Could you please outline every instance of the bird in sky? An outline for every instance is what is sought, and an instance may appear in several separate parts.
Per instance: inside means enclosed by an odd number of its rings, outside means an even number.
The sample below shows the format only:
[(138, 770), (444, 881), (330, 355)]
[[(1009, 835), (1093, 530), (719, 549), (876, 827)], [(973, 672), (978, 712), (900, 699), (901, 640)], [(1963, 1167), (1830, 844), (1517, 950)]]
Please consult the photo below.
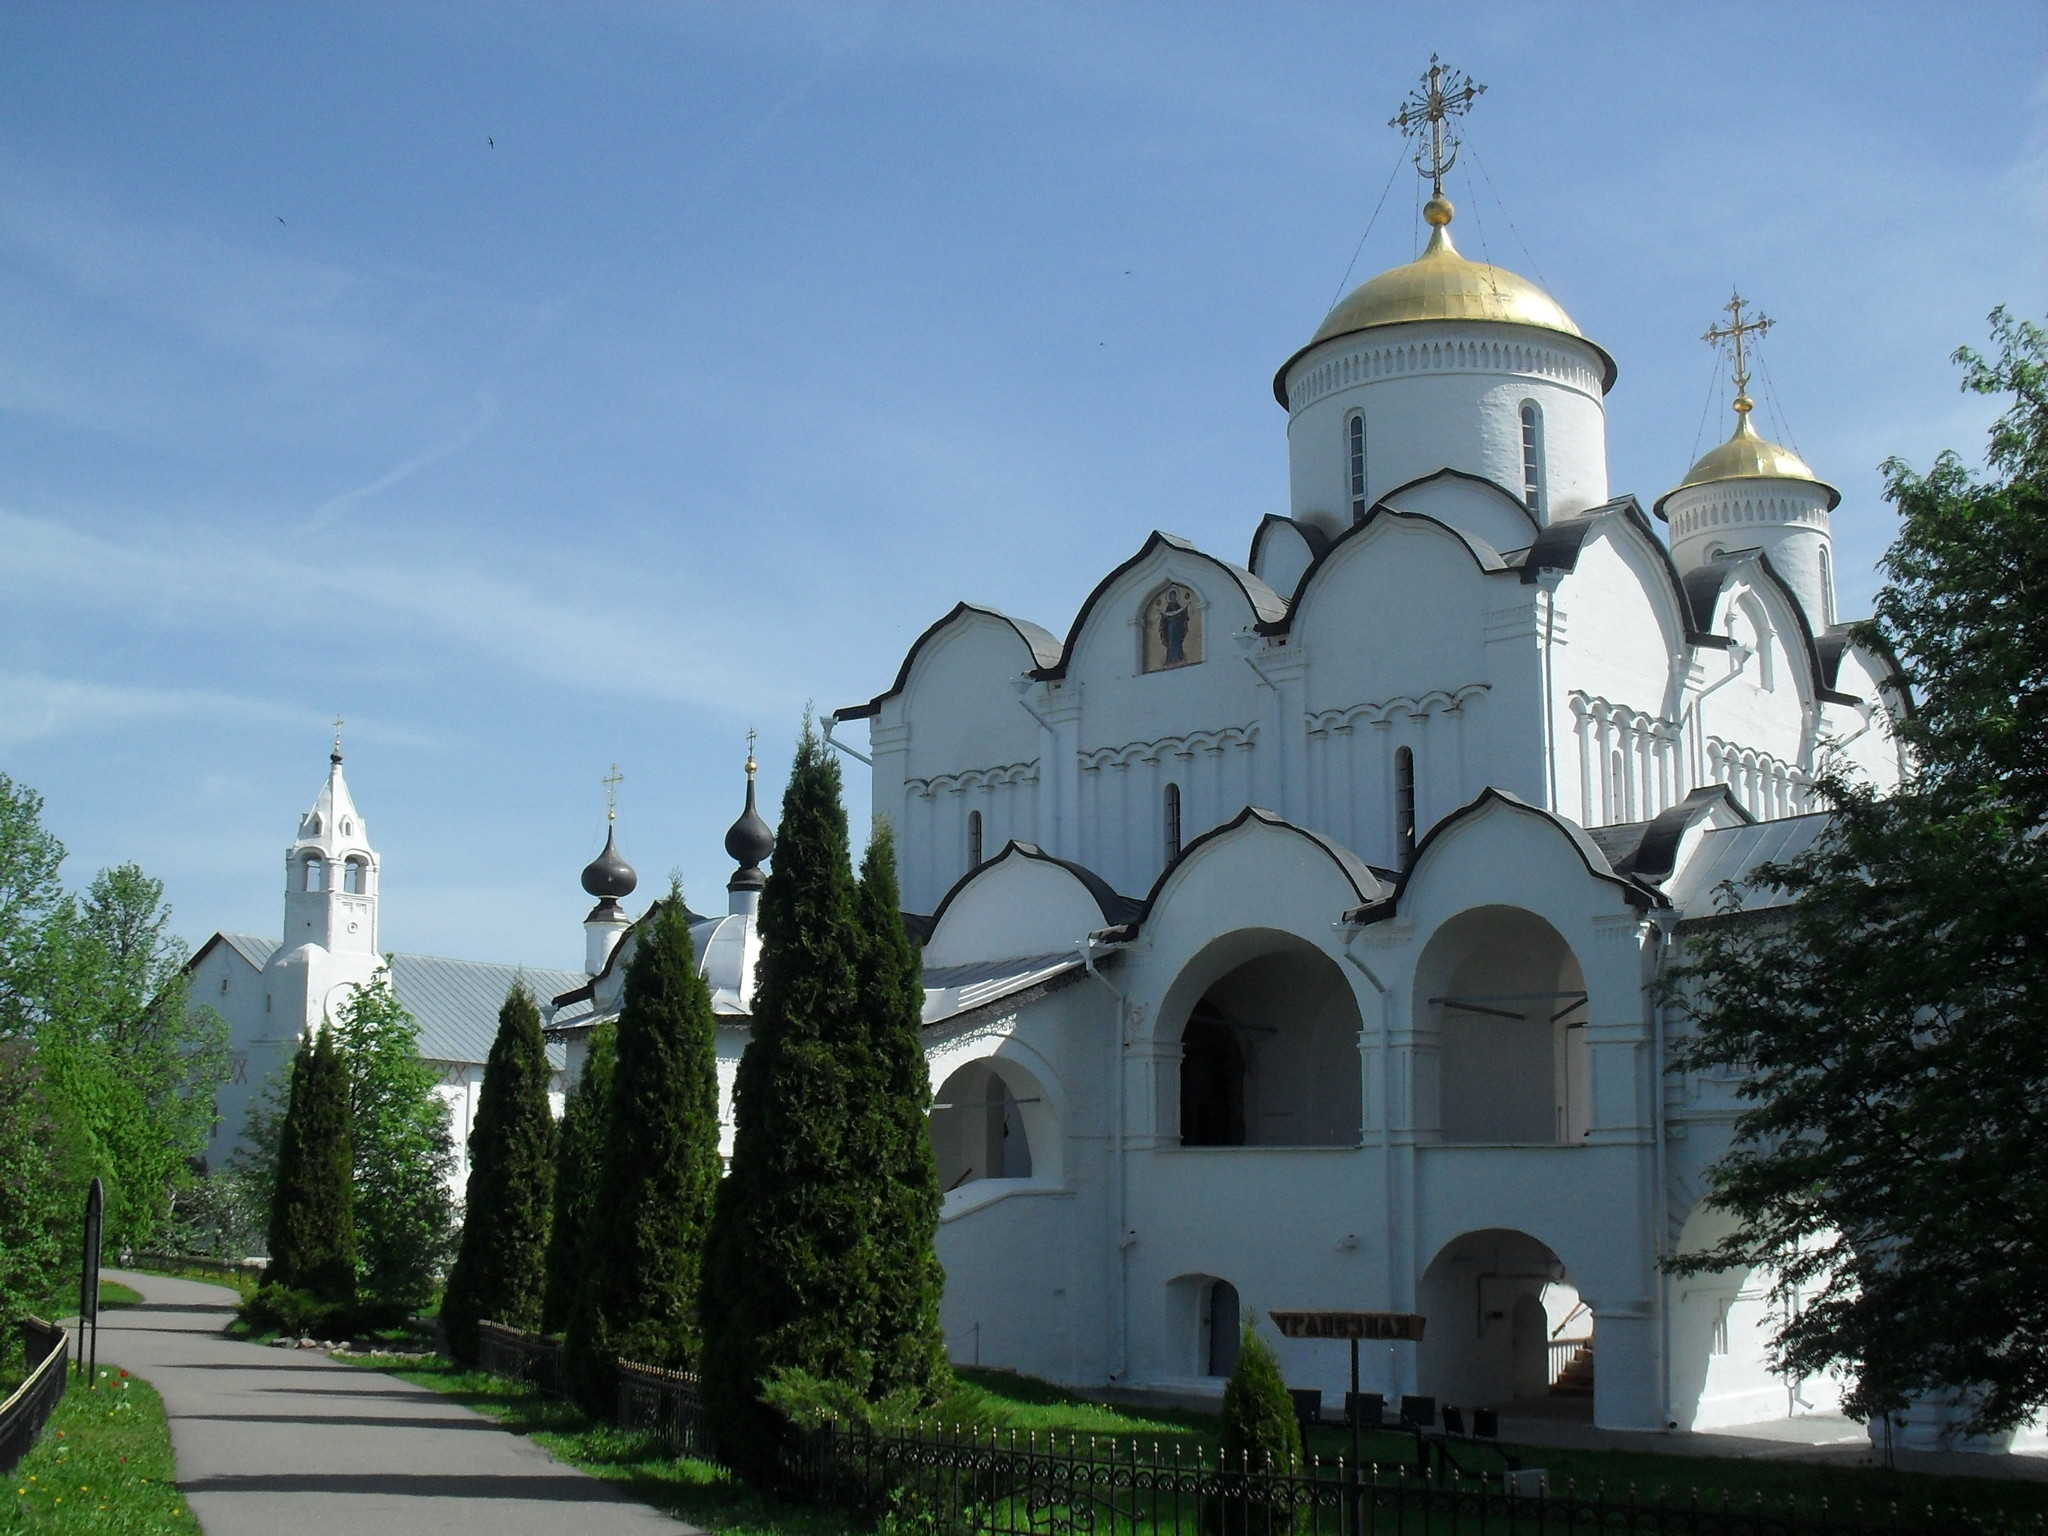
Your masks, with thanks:
[(494, 150), (495, 146), (494, 137), (487, 137), (487, 145)]
[(278, 222), (282, 225), (286, 223), (285, 219), (281, 216), (277, 216)]

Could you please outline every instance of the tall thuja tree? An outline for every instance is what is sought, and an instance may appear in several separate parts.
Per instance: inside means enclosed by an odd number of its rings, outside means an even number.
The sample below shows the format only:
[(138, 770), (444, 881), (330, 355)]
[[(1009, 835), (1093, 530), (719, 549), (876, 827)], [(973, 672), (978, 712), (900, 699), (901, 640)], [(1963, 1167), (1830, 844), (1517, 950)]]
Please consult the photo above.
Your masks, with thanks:
[(488, 1058), (470, 1145), (470, 1164), (461, 1237), (440, 1313), (451, 1354), (464, 1365), (476, 1363), (478, 1322), (487, 1319), (528, 1330), (538, 1325), (545, 1277), (545, 1248), (554, 1174), (555, 1129), (548, 1098), (550, 1072), (537, 1004), (522, 979), (515, 982), (500, 1011), (498, 1032)]
[(288, 1104), (281, 1132), (268, 1237), (270, 1260), (264, 1282), (306, 1292), (325, 1304), (347, 1304), (356, 1294), (356, 1238), (354, 1216), (354, 1162), (348, 1070), (337, 1047), (332, 1029), (322, 1029), (301, 1045), (293, 1063)]
[(952, 1381), (938, 1312), (945, 1279), (934, 1246), (942, 1195), (928, 1125), (932, 1089), (920, 1031), (924, 998), (921, 956), (903, 926), (893, 833), (887, 821), (878, 821), (863, 862), (857, 896), (857, 922), (865, 954), (858, 981), (858, 1011), (867, 1039), (855, 1062), (868, 1079), (853, 1100), (855, 1136), (871, 1138), (874, 1315), (872, 1396), (908, 1394), (927, 1404), (941, 1400)]
[(418, 1056), (418, 1026), (396, 997), (388, 968), (380, 968), (368, 984), (353, 988), (335, 1028), (348, 1068), (353, 1128), (359, 1287), (365, 1302), (385, 1312), (404, 1313), (427, 1304), (452, 1247), (453, 1209), (449, 1186), (455, 1168), (449, 1105), (435, 1090), (440, 1074)]
[(869, 1145), (850, 1128), (854, 1096), (867, 1087), (858, 980), (863, 955), (838, 765), (806, 721), (782, 804), (773, 867), (762, 894), (751, 1042), (739, 1065), (734, 1093), (735, 1142), (731, 1173), (719, 1189), (705, 1273), (703, 1385), (717, 1449), (727, 1463), (758, 1483), (776, 1479), (783, 1420), (762, 1395), (776, 1376), (795, 1372), (866, 1395), (873, 1384), (875, 1323), (873, 1237), (878, 1218)]
[(609, 1117), (609, 1098), (615, 1063), (616, 1024), (608, 1020), (593, 1027), (579, 1080), (568, 1098), (559, 1137), (540, 1326), (545, 1333), (560, 1333), (566, 1326), (589, 1268), (591, 1222), (596, 1205)]
[(699, 1295), (704, 1241), (720, 1176), (716, 1031), (709, 990), (698, 968), (688, 913), (677, 885), (640, 926), (624, 981), (601, 1175), (588, 1235), (589, 1275), (569, 1316), (564, 1359), (574, 1392), (593, 1412), (608, 1408), (617, 1359), (671, 1368), (695, 1367), (700, 1351)]
[(1680, 1273), (1759, 1267), (1774, 1275), (1787, 1306), (1773, 1352), (1788, 1375), (1844, 1369), (1855, 1379), (1846, 1406), (1860, 1417), (1892, 1412), (1924, 1394), (1960, 1402), (1975, 1431), (2011, 1427), (2048, 1403), (2048, 916), (2048, 402), (2048, 334), (1999, 310), (1991, 318), (1997, 358), (1959, 351), (1966, 388), (2011, 400), (1993, 431), (1985, 480), (1945, 453), (1924, 478), (1895, 459), (1886, 465), (1887, 493), (1902, 517), (1866, 643), (1893, 656), (1918, 705), (1895, 722), (1909, 765), (1898, 792), (1884, 796), (1835, 767), (1816, 786), (1834, 810), (1827, 830), (1806, 853), (1748, 877), (1790, 899), (1753, 919), (1705, 923), (1690, 933), (1675, 1000), (1693, 1025), (1676, 1056), (1678, 1069), (1735, 1068), (1748, 1106), (1735, 1124), (1734, 1150), (1714, 1169), (1710, 1202), (1737, 1221), (1724, 1242), (1673, 1261)]

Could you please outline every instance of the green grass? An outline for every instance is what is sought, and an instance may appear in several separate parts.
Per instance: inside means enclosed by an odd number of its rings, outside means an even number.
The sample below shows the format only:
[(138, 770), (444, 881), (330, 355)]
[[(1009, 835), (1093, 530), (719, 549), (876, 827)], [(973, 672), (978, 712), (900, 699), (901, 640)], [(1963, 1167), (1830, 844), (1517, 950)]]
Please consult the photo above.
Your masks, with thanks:
[(527, 1436), (562, 1461), (618, 1485), (635, 1498), (691, 1524), (727, 1536), (853, 1536), (868, 1527), (837, 1513), (756, 1492), (719, 1466), (697, 1460), (669, 1460), (664, 1446), (648, 1435), (626, 1433), (589, 1418), (578, 1409), (503, 1378), (461, 1369), (449, 1361), (413, 1362), (357, 1356), (349, 1361), (434, 1390), (498, 1421), (507, 1430)]
[[(1464, 1467), (1496, 1473), (1511, 1455), (1523, 1466), (1546, 1468), (1558, 1494), (1575, 1484), (1580, 1496), (1689, 1504), (1696, 1490), (1702, 1505), (1752, 1507), (1760, 1493), (1768, 1510), (1779, 1515), (1794, 1501), (1804, 1512), (1817, 1513), (1823, 1503), (1840, 1518), (1860, 1504), (1875, 1519), (1896, 1503), (1904, 1520), (1962, 1516), (1995, 1528), (2005, 1521), (2028, 1528), (2048, 1514), (2048, 1484), (1922, 1474), (1782, 1461), (1741, 1460), (1620, 1451), (1575, 1451), (1508, 1445), (1494, 1451), (1459, 1441), (1452, 1453)], [(822, 1536), (859, 1529), (842, 1517), (755, 1493), (710, 1463), (667, 1461), (660, 1446), (619, 1432), (518, 1384), (439, 1362), (422, 1365), (364, 1363), (453, 1396), (535, 1439), (563, 1460), (622, 1484), (637, 1497), (693, 1523), (739, 1536)], [(1001, 1371), (965, 1369), (962, 1405), (998, 1433), (1094, 1439), (1098, 1452), (1181, 1450), (1184, 1455), (1215, 1447), (1219, 1427), (1213, 1416), (1187, 1410), (1126, 1408), (1097, 1402), (1040, 1381)], [(1363, 1436), (1363, 1459), (1390, 1468), (1414, 1462), (1416, 1444), (1410, 1435), (1381, 1432)], [(1331, 1461), (1349, 1454), (1349, 1432), (1321, 1425), (1309, 1435), (1308, 1453)]]
[(113, 1308), (131, 1307), (141, 1304), (144, 1299), (140, 1293), (116, 1281), (103, 1279), (100, 1283), (99, 1302), (102, 1310)]
[(164, 1536), (169, 1533), (196, 1533), (199, 1529), (177, 1488), (168, 1429), (160, 1398), (146, 1382), (103, 1367), (96, 1391), (76, 1376), (37, 1444), (0, 1487), (0, 1527), (7, 1531), (66, 1536)]

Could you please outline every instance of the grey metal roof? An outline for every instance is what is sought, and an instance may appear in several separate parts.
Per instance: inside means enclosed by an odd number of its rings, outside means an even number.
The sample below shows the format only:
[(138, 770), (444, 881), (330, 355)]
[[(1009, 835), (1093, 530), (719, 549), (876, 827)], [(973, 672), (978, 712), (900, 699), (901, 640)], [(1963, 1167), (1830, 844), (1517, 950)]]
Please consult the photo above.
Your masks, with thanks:
[[(546, 999), (585, 980), (583, 973), (396, 953), (391, 956), (392, 983), (400, 1001), (419, 1025), (419, 1055), (428, 1060), (476, 1064), (485, 1063), (497, 1031), (498, 1013), (516, 977), (522, 975), (536, 999)], [(561, 1045), (549, 1046), (550, 1065), (562, 1067), (566, 1059)]]
[(1082, 965), (1077, 952), (1070, 950), (1049, 954), (926, 969), (922, 977), (926, 991), (922, 1022), (928, 1026), (983, 1007), (1004, 997), (1025, 990)]
[[(1673, 903), (1686, 919), (1713, 916), (1719, 909), (1716, 893), (1722, 882), (1733, 880), (1741, 887), (1744, 877), (1761, 864), (1788, 861), (1811, 846), (1828, 825), (1831, 815), (1822, 812), (1704, 832), (1697, 851), (1666, 888)], [(1785, 893), (1763, 888), (1743, 886), (1743, 911), (1762, 910), (1787, 904)]]
[(266, 966), (270, 958), (281, 945), (281, 941), (275, 938), (244, 934), (221, 933), (217, 936), (230, 946), (256, 969), (260, 971)]

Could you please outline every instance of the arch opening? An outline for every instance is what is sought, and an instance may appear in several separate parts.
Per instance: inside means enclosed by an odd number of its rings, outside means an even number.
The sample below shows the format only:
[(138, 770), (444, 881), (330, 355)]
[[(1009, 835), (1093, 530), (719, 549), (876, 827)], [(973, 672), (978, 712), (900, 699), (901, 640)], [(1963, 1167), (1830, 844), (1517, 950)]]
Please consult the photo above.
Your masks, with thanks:
[(1441, 1249), (1426, 1271), (1418, 1291), (1418, 1307), (1430, 1321), (1416, 1358), (1420, 1390), (1448, 1404), (1497, 1407), (1513, 1403), (1545, 1403), (1556, 1416), (1592, 1418), (1594, 1379), (1594, 1319), (1560, 1257), (1539, 1239), (1513, 1229), (1485, 1229), (1461, 1235)]
[(948, 1194), (969, 1184), (991, 1179), (1030, 1180), (1036, 1173), (1027, 1111), (1045, 1102), (1035, 1086), (997, 1061), (982, 1059), (959, 1068), (948, 1077), (935, 1096), (928, 1123), (942, 1191)]
[[(1544, 919), (1526, 910), (1492, 905), (1468, 910), (1445, 923), (1430, 940), (1417, 971), (1416, 1027), (1424, 1042), (1434, 1042), (1438, 1059), (1436, 1121), (1444, 1143), (1581, 1145), (1590, 1131), (1591, 1083), (1585, 1032), (1588, 999), (1582, 966), (1562, 935)], [(1418, 1104), (1419, 1119), (1427, 1124), (1429, 1105)]]
[(1161, 1074), (1162, 1095), (1172, 1088), (1174, 1103), (1162, 1106), (1162, 1124), (1174, 1127), (1182, 1147), (1356, 1145), (1361, 1134), (1360, 1019), (1355, 997), (1342, 972), (1327, 955), (1291, 935), (1261, 932), (1221, 940), (1188, 968), (1172, 990), (1187, 1009), (1179, 1031), (1181, 1054), (1178, 1073)]
[(304, 891), (317, 893), (323, 890), (325, 882), (326, 866), (324, 860), (316, 854), (309, 854), (302, 860), (302, 871), (301, 886)]
[(1169, 1367), (1173, 1374), (1226, 1379), (1235, 1370), (1242, 1335), (1243, 1305), (1239, 1290), (1230, 1281), (1208, 1274), (1196, 1273), (1180, 1275), (1167, 1284), (1165, 1320)]
[(348, 894), (368, 894), (368, 861), (360, 856), (352, 856), (344, 862), (342, 891)]

